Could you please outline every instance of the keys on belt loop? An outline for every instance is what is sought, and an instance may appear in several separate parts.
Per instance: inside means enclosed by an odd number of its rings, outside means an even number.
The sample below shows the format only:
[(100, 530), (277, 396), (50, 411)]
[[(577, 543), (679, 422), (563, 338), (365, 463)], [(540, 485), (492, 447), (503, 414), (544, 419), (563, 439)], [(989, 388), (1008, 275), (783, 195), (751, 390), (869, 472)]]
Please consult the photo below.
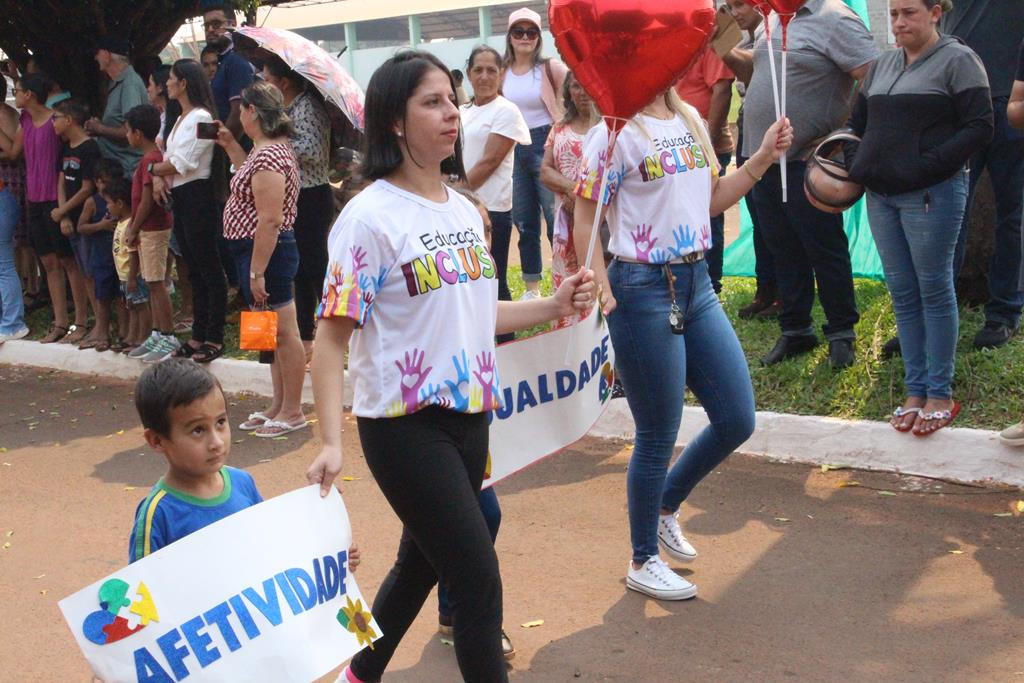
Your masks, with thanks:
[(680, 335), (685, 333), (685, 317), (676, 302), (676, 293), (674, 285), (675, 278), (671, 271), (669, 264), (663, 264), (663, 271), (666, 277), (668, 292), (670, 299), (670, 310), (668, 318), (669, 325), (673, 334)]

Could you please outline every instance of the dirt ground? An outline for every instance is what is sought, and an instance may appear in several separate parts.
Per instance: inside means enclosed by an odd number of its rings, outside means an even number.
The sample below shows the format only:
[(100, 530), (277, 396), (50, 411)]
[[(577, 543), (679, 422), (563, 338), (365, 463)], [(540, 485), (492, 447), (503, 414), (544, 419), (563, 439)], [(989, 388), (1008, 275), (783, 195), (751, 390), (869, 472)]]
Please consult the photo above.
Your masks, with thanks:
[[(707, 479), (684, 507), (684, 529), (702, 555), (680, 571), (699, 585), (699, 597), (683, 603), (659, 603), (624, 589), (624, 574), (629, 555), (624, 483), (629, 444), (588, 439), (497, 486), (504, 517), (497, 543), (505, 587), (505, 625), (518, 651), (511, 668), (512, 681), (1024, 681), (1024, 517), (1001, 516), (1021, 494), (951, 485), (917, 478), (781, 464), (735, 455)], [(58, 600), (124, 565), (134, 508), (165, 468), (160, 458), (146, 450), (131, 402), (129, 383), (0, 365), (0, 681), (90, 682), (92, 676), (56, 606)], [(397, 521), (371, 479), (352, 429), (347, 430), (344, 496), (364, 559), (357, 576), (364, 594), (372, 596), (393, 559), (399, 533)], [(312, 430), (278, 441), (253, 439), (236, 432), (230, 463), (251, 472), (266, 498), (304, 484), (303, 471), (317, 448)], [(384, 681), (423, 683), (459, 681), (453, 650), (436, 636), (436, 602), (431, 598), (399, 649)], [(230, 397), (233, 425), (262, 404), (253, 398)], [(521, 623), (544, 620), (538, 627), (522, 628)]]

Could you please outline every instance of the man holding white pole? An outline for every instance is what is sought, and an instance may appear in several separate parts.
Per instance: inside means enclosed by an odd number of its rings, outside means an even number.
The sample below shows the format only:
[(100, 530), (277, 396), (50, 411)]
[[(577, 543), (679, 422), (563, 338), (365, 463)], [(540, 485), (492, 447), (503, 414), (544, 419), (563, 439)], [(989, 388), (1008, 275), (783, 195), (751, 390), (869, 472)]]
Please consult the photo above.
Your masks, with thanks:
[[(807, 0), (797, 11), (788, 28), (787, 78), (779, 80), (787, 84), (786, 112), (794, 127), (794, 143), (790, 150), (787, 171), (788, 201), (783, 201), (782, 180), (779, 164), (773, 165), (752, 191), (753, 201), (767, 243), (775, 259), (781, 309), (779, 318), (782, 335), (772, 350), (761, 361), (768, 366), (813, 349), (818, 343), (811, 316), (816, 283), (827, 320), (823, 330), (830, 345), (829, 362), (834, 369), (848, 368), (853, 362), (854, 326), (859, 318), (853, 288), (851, 263), (841, 215), (822, 212), (810, 204), (803, 193), (804, 162), (819, 141), (844, 123), (848, 116), (855, 81), (862, 79), (878, 53), (871, 34), (858, 16), (840, 0)], [(753, 72), (744, 103), (744, 154), (750, 154), (776, 117), (767, 41), (762, 35), (753, 49)], [(782, 31), (776, 13), (770, 16), (772, 44), (776, 63), (782, 65)]]

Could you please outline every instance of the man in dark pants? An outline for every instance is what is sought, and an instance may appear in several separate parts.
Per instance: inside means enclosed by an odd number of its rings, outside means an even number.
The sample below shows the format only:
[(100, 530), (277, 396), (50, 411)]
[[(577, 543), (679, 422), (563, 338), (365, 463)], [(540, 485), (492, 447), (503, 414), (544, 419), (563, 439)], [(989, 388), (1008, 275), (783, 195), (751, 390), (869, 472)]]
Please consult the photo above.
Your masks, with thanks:
[[(1019, 0), (957, 0), (952, 11), (942, 19), (942, 31), (959, 37), (980, 56), (988, 74), (995, 120), (995, 132), (991, 144), (971, 158), (968, 203), (970, 207), (978, 180), (987, 167), (994, 189), (997, 219), (988, 277), (990, 298), (985, 307), (985, 325), (974, 337), (975, 348), (996, 348), (1006, 343), (1017, 332), (1024, 303), (1024, 290), (1021, 286), (1022, 250), (1022, 212), (1024, 208), (1024, 131), (1015, 130), (1007, 123), (1007, 106), (1024, 29), (1024, 3)], [(969, 211), (965, 213), (954, 259), (954, 268), (957, 273), (963, 265), (969, 225)]]
[[(841, 215), (825, 213), (809, 204), (802, 189), (805, 162), (818, 140), (841, 126), (848, 116), (854, 81), (862, 79), (878, 53), (872, 37), (860, 18), (841, 0), (806, 0), (792, 19), (788, 32), (787, 111), (796, 135), (788, 156), (788, 201), (783, 203), (780, 165), (773, 166), (753, 189), (754, 208), (775, 262), (781, 309), (779, 318), (782, 335), (772, 350), (761, 361), (767, 366), (814, 348), (818, 343), (811, 316), (816, 284), (827, 319), (823, 330), (829, 343), (829, 364), (836, 369), (849, 367), (854, 361), (854, 326), (859, 319), (854, 292), (848, 243)], [(766, 130), (775, 119), (767, 40), (761, 37), (754, 46), (753, 73), (744, 103), (744, 154), (748, 157), (756, 150)], [(771, 15), (771, 33), (776, 62), (781, 68), (781, 29), (777, 15)]]

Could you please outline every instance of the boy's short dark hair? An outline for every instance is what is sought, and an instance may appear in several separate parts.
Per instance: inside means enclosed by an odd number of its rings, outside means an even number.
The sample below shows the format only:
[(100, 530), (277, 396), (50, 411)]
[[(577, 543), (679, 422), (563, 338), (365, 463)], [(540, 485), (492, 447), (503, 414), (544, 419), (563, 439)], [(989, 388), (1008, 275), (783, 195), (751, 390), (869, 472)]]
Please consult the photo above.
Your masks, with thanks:
[(135, 107), (128, 111), (125, 117), (125, 122), (130, 129), (140, 132), (148, 141), (154, 141), (160, 129), (160, 112), (153, 106), (149, 104), (143, 104)]
[(131, 185), (130, 181), (122, 176), (116, 176), (110, 178), (106, 183), (103, 194), (108, 202), (114, 202), (121, 201), (130, 207), (131, 203)]
[(149, 366), (140, 376), (135, 387), (135, 405), (144, 428), (150, 429), (164, 437), (169, 436), (171, 430), (170, 411), (174, 408), (187, 405), (205, 396), (215, 389), (224, 392), (219, 382), (208, 370), (186, 358), (171, 358), (163, 362)]
[(124, 176), (124, 169), (120, 162), (110, 158), (103, 157), (96, 162), (93, 172), (93, 179), (102, 178), (107, 180)]
[(47, 98), (48, 92), (48, 84), (46, 78), (42, 75), (38, 73), (22, 75), (17, 81), (20, 85), (20, 88), (35, 95), (36, 99), (39, 104), (44, 104)]
[(84, 126), (89, 116), (89, 110), (85, 104), (75, 99), (68, 99), (60, 102), (55, 105), (54, 109), (58, 112), (70, 118), (79, 126)]

